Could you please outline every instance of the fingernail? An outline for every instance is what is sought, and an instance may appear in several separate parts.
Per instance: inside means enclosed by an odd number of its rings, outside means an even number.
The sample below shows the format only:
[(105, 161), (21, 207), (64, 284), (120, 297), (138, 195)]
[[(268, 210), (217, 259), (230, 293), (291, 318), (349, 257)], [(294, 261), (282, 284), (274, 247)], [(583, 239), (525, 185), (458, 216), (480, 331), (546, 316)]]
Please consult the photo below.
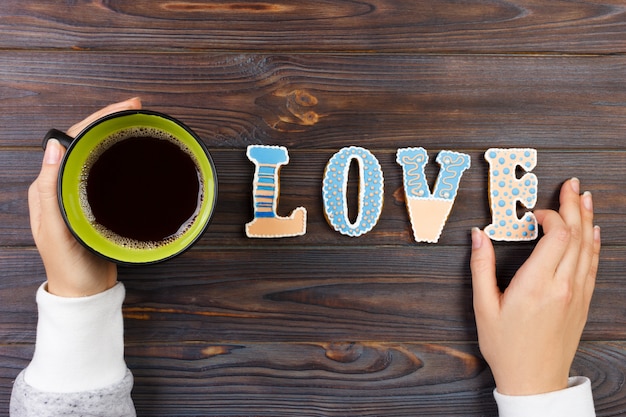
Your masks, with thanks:
[(61, 159), (62, 155), (62, 151), (60, 142), (56, 139), (51, 139), (46, 143), (46, 147), (44, 155), (44, 163), (47, 164), (54, 165), (59, 163)]
[(127, 103), (136, 102), (140, 104), (141, 104), (141, 98), (139, 97), (134, 97), (125, 101)]
[(482, 233), (480, 229), (476, 227), (473, 227), (471, 231), (472, 245), (472, 249), (478, 249), (482, 247), (482, 240), (483, 238)]
[(598, 225), (594, 226), (594, 240), (596, 241), (600, 241), (601, 237), (601, 229)]
[(580, 182), (578, 178), (575, 177), (570, 180), (570, 182), (571, 186), (574, 192), (578, 193), (580, 192)]
[(588, 211), (592, 211), (593, 209), (593, 202), (591, 193), (588, 191), (587, 191), (583, 194), (582, 199), (583, 205)]

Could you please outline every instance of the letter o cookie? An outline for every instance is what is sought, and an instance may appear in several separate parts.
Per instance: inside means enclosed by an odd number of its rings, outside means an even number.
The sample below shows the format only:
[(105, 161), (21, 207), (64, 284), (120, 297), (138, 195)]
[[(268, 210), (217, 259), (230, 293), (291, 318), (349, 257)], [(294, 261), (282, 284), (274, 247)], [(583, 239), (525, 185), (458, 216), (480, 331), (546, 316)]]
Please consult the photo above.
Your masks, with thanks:
[[(325, 169), (322, 192), (325, 215), (330, 225), (337, 231), (348, 236), (357, 237), (370, 231), (376, 224), (382, 212), (384, 192), (384, 181), (380, 163), (370, 151), (364, 148), (351, 146), (352, 147), (343, 148), (330, 159)], [(359, 184), (358, 215), (354, 223), (350, 222), (348, 215), (347, 196), (346, 194), (349, 170), (352, 160), (357, 161), (359, 169)]]

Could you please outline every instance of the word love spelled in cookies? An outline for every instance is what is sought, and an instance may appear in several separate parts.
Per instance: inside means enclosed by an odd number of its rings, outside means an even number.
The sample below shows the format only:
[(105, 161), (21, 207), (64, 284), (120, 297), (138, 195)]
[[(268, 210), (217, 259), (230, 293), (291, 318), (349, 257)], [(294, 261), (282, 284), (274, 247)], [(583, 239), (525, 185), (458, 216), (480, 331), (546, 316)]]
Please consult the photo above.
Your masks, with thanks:
[[(348, 236), (357, 237), (367, 233), (375, 227), (383, 211), (384, 191), (384, 177), (379, 161), (368, 149), (352, 146), (343, 148), (330, 158), (325, 170), (322, 183), (322, 193), (324, 213), (328, 223), (335, 231)], [(466, 154), (445, 150), (439, 153), (435, 161), (441, 166), (432, 192), (429, 187), (425, 172), (429, 157), (425, 148), (398, 148), (395, 161), (401, 166), (403, 174), (403, 185), (408, 215), (416, 242), (437, 243), (454, 204), (463, 174), (471, 165), (471, 157)], [(537, 176), (529, 172), (537, 165), (537, 153), (535, 149), (523, 148), (498, 149), (492, 148), (485, 151), (485, 158), (489, 164), (489, 197), (492, 222), (484, 230), (492, 240), (523, 241), (536, 239), (538, 235), (537, 221), (533, 213), (528, 211), (519, 219), (517, 212), (518, 204), (531, 210), (537, 202)], [(251, 145), (247, 147), (247, 157), (255, 166), (253, 193), (254, 219), (245, 225), (246, 235), (250, 238), (276, 238), (300, 236), (306, 233), (307, 210), (303, 207), (298, 207), (285, 217), (277, 216), (277, 209), (279, 197), (280, 168), (289, 162), (288, 150), (283, 146)], [(347, 190), (351, 162), (357, 163), (359, 173), (358, 212), (355, 220), (351, 221), (348, 215)], [(520, 178), (516, 176), (518, 167), (527, 173)]]

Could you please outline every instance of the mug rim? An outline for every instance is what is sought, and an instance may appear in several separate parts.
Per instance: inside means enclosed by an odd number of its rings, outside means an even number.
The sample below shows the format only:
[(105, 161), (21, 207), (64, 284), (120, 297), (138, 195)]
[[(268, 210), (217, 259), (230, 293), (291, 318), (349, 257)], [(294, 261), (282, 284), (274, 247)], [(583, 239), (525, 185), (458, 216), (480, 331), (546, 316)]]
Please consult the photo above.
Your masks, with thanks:
[[(77, 134), (68, 145), (60, 166), (57, 184), (57, 196), (60, 209), (63, 219), (71, 233), (85, 248), (99, 256), (120, 265), (147, 265), (163, 262), (173, 258), (187, 251), (201, 238), (208, 227), (213, 217), (217, 203), (218, 189), (217, 173), (213, 159), (206, 146), (199, 136), (183, 122), (170, 115), (156, 111), (139, 109), (140, 110), (126, 110), (112, 113), (95, 120)], [(136, 126), (153, 127), (167, 132), (186, 145), (197, 145), (197, 149), (189, 150), (196, 161), (197, 167), (202, 175), (204, 186), (204, 198), (197, 218), (190, 229), (171, 243), (152, 249), (132, 249), (113, 242), (98, 232), (89, 229), (88, 233), (76, 231), (75, 228), (94, 228), (81, 219), (71, 219), (63, 193), (65, 173), (72, 154), (81, 141), (90, 131), (103, 123), (119, 118), (137, 116), (137, 115), (162, 119), (181, 129), (187, 137), (188, 142), (178, 134), (171, 133), (166, 127), (150, 125), (146, 123), (130, 123), (126, 126), (110, 132), (105, 136), (99, 138), (88, 151), (92, 151), (102, 140), (118, 131)], [(100, 243), (107, 241), (106, 245), (115, 249), (113, 253), (105, 247), (93, 247), (97, 244), (85, 237), (86, 233), (97, 236)], [(80, 169), (82, 170), (87, 160), (88, 154), (80, 157)]]

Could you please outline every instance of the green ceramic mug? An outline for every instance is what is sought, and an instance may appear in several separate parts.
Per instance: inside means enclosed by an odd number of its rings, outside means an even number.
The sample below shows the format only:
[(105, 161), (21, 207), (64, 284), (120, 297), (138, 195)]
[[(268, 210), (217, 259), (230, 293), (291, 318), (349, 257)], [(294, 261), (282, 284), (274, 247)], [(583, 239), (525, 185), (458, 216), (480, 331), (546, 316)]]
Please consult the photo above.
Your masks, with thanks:
[(215, 208), (217, 195), (217, 178), (214, 163), (204, 144), (192, 130), (179, 121), (165, 114), (143, 110), (128, 110), (108, 115), (94, 122), (73, 138), (55, 129), (50, 130), (44, 139), (44, 148), (49, 139), (56, 138), (68, 148), (61, 165), (58, 181), (58, 197), (62, 215), (69, 229), (79, 242), (95, 253), (119, 264), (150, 264), (170, 259), (191, 247), (206, 230)]

